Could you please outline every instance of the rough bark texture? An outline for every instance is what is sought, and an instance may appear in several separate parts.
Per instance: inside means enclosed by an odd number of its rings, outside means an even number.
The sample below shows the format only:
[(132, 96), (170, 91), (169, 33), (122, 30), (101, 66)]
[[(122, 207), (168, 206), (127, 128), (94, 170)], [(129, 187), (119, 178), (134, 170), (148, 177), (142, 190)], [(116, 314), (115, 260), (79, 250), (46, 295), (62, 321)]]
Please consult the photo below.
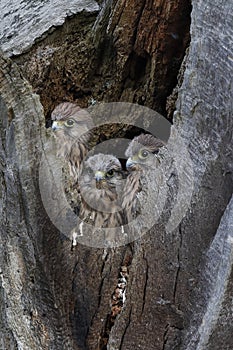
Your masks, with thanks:
[(65, 3), (58, 0), (53, 1), (49, 0), (42, 3), (35, 0), (31, 1), (2, 0), (1, 7), (0, 23), (1, 35), (0, 40), (2, 49), (9, 55), (19, 55), (31, 49), (32, 46), (35, 42), (43, 40), (48, 34), (53, 32), (56, 27), (63, 25), (67, 17), (71, 17), (83, 11), (86, 13), (92, 13), (99, 10), (99, 7), (95, 0), (75, 1), (71, 0)]
[[(63, 100), (77, 101), (83, 107), (95, 100), (120, 100), (140, 103), (164, 112), (166, 99), (174, 86), (189, 38), (190, 7), (186, 1), (169, 2), (147, 1), (99, 1), (102, 8), (98, 16), (95, 2), (93, 10), (85, 11), (67, 19), (64, 24), (33, 45), (39, 33), (32, 40), (27, 53), (23, 50), (11, 59), (0, 57), (0, 111), (1, 115), (0, 180), (1, 245), (0, 250), (0, 343), (2, 349), (45, 349), (110, 350), (153, 349), (157, 350), (186, 349), (232, 349), (232, 200), (228, 205), (232, 192), (232, 83), (230, 79), (232, 70), (232, 6), (230, 2), (206, 1), (193, 2), (191, 21), (191, 42), (185, 61), (168, 149), (183, 156), (184, 152), (177, 135), (181, 135), (191, 155), (194, 174), (194, 186), (190, 203), (185, 216), (179, 226), (169, 233), (166, 226), (176, 202), (176, 193), (181, 185), (168, 157), (160, 167), (166, 167), (169, 189), (165, 210), (158, 223), (140, 240), (126, 246), (110, 250), (96, 249), (78, 245), (72, 252), (70, 240), (57, 230), (50, 221), (41, 202), (38, 180), (38, 169), (41, 156), (46, 153), (45, 144), (51, 135), (46, 132), (44, 115), (48, 117), (53, 106)], [(122, 311), (113, 323), (110, 318), (110, 298), (116, 287), (122, 265), (128, 269), (126, 302)], [(182, 192), (181, 203), (185, 202), (189, 193)], [(12, 53), (17, 42), (17, 35), (12, 42)], [(184, 174), (189, 180), (190, 172), (188, 168)], [(39, 93), (44, 112), (38, 97), (34, 92)]]
[[(135, 102), (155, 109), (159, 112), (165, 113), (166, 99), (177, 83), (177, 75), (189, 41), (189, 33), (191, 5), (189, 1), (180, 0), (175, 2), (153, 1), (146, 0), (141, 2), (117, 1), (105, 1), (97, 20), (95, 1), (82, 5), (85, 10), (74, 16), (67, 17), (64, 25), (54, 30), (54, 14), (47, 15), (50, 24), (49, 31), (44, 33), (45, 39), (38, 42), (39, 31), (35, 31), (29, 21), (27, 29), (30, 33), (31, 42), (36, 42), (29, 52), (25, 53), (24, 45), (20, 51), (17, 38), (12, 38), (12, 45), (18, 49), (12, 52), (17, 55), (16, 60), (33, 87), (35, 92), (39, 93), (47, 116), (59, 101), (70, 100), (78, 100), (81, 105), (85, 107), (95, 101), (122, 101)], [(58, 7), (58, 21), (64, 21), (64, 16)], [(174, 107), (174, 103), (169, 108), (170, 117)], [(3, 48), (7, 39), (7, 35), (3, 41)], [(76, 7), (71, 3), (70, 8)], [(20, 27), (21, 22), (17, 22)]]
[(55, 307), (55, 303), (45, 271), (45, 267), (41, 259), (43, 255), (42, 244), (42, 233), (41, 229), (46, 219), (39, 195), (38, 180), (38, 168), (41, 152), (43, 152), (43, 138), (45, 134), (45, 129), (43, 123), (43, 110), (38, 96), (33, 94), (31, 87), (21, 76), (17, 68), (8, 60), (1, 57), (1, 72), (0, 76), (1, 94), (1, 208), (1, 338), (1, 349), (28, 349), (51, 348), (55, 349), (61, 347), (59, 336), (62, 324), (59, 320), (59, 310)]

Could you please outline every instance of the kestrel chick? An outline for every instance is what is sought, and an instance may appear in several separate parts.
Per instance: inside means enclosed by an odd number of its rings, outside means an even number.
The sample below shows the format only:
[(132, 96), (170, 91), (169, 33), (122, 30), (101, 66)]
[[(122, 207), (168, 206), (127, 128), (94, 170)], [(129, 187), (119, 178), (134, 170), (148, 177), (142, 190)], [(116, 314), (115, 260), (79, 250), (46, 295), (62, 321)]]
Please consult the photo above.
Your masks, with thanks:
[(81, 164), (87, 154), (89, 150), (88, 142), (92, 133), (90, 131), (93, 126), (93, 122), (91, 117), (87, 111), (81, 108), (77, 105), (69, 102), (65, 102), (58, 105), (52, 112), (51, 117), (53, 121), (52, 126), (52, 130), (54, 131), (58, 144), (58, 155), (64, 158), (68, 161), (70, 169), (70, 174), (73, 178), (75, 183), (77, 181), (80, 170)]
[(89, 158), (84, 164), (83, 172), (80, 178), (80, 191), (82, 199), (81, 202), (80, 217), (83, 221), (87, 221), (96, 227), (103, 228), (107, 228), (121, 226), (123, 221), (123, 214), (121, 208), (123, 181), (123, 173), (120, 161), (112, 155), (108, 155), (100, 153)]
[(155, 157), (161, 147), (166, 144), (162, 141), (149, 134), (142, 134), (133, 139), (130, 143), (125, 153), (127, 158), (126, 167), (129, 172), (124, 190), (123, 201), (122, 206), (125, 211), (128, 223), (138, 216), (141, 211), (140, 202), (139, 204), (138, 195), (142, 189), (142, 185), (141, 178), (145, 172), (152, 168), (156, 161)]

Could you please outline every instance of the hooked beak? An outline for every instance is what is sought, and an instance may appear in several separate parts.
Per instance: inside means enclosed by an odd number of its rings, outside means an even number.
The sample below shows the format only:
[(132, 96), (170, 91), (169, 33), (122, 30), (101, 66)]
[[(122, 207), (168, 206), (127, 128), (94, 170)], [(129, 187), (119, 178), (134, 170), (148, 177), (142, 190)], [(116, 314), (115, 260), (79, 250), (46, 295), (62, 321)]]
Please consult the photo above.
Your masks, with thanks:
[(95, 174), (95, 180), (98, 182), (102, 181), (102, 179), (103, 181), (105, 177), (105, 173), (101, 171), (97, 171)]
[(52, 125), (52, 130), (55, 131), (61, 129), (62, 129), (62, 128), (61, 124), (57, 121), (54, 121)]
[(103, 185), (105, 177), (105, 173), (101, 171), (97, 171), (95, 174), (96, 185), (96, 189), (100, 190), (103, 189)]
[(130, 157), (130, 159), (129, 157), (126, 163), (126, 168), (129, 169), (133, 168), (137, 163), (138, 162), (134, 159)]

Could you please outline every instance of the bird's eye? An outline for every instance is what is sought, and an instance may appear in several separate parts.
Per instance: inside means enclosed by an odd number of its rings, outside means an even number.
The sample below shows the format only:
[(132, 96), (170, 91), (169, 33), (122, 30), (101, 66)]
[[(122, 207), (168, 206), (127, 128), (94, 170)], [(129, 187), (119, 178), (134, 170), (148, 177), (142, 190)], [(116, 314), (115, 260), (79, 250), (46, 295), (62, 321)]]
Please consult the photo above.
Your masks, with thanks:
[(74, 124), (74, 120), (72, 119), (68, 119), (65, 123), (66, 126), (68, 127), (72, 127)]
[(144, 159), (146, 159), (148, 157), (149, 153), (149, 151), (144, 149), (142, 150), (141, 150), (139, 154), (139, 158)]
[(107, 177), (112, 177), (114, 174), (114, 170), (110, 169), (112, 170), (109, 170), (106, 174)]

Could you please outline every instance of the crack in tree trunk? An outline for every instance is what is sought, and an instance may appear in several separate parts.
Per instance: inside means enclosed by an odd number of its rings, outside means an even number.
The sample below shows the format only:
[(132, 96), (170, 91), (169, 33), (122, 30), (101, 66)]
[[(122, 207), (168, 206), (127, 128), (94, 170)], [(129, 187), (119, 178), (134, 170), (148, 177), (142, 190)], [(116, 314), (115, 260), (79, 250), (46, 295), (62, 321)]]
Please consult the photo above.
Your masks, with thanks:
[(177, 287), (179, 283), (179, 275), (181, 267), (181, 263), (182, 259), (181, 258), (182, 240), (182, 229), (180, 224), (179, 226), (179, 245), (177, 249), (177, 263), (178, 265), (177, 270), (175, 276), (174, 288), (173, 297), (173, 303), (176, 304), (176, 301)]

